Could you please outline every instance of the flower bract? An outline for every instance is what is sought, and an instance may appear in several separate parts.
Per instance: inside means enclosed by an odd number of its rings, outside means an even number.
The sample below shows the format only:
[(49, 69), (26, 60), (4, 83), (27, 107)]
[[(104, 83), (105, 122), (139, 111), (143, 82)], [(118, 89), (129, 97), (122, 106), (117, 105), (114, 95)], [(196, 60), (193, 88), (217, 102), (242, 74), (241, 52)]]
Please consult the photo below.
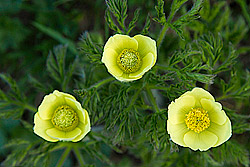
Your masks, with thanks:
[(54, 92), (50, 94), (45, 96), (42, 102), (38, 108), (38, 112), (34, 115), (34, 133), (48, 141), (52, 142), (63, 141), (71, 141), (75, 142), (79, 141), (84, 138), (84, 137), (90, 130), (90, 121), (89, 116), (87, 111), (81, 107), (81, 105), (72, 95), (55, 90)]
[(226, 141), (231, 137), (232, 132), (231, 127), (231, 123), (229, 119), (223, 110), (221, 104), (215, 101), (214, 97), (207, 91), (201, 88), (194, 88), (193, 90), (185, 93), (173, 102), (168, 106), (168, 111), (167, 130), (171, 137), (172, 141), (184, 147), (188, 147), (195, 150), (205, 151), (212, 147), (216, 147), (220, 145)]
[(152, 68), (156, 62), (157, 56), (156, 42), (149, 37), (141, 35), (137, 35), (133, 37), (128, 37), (130, 36), (117, 34), (108, 39), (107, 43), (105, 44), (104, 49), (102, 60), (109, 72), (118, 80), (126, 82), (136, 80), (142, 78), (143, 74)]

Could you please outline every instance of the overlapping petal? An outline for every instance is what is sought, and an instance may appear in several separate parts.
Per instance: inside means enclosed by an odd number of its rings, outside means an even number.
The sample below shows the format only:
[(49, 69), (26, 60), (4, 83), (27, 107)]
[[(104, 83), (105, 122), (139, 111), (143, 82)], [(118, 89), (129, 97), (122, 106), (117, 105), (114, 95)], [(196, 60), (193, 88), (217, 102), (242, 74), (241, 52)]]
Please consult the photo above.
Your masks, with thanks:
[[(132, 38), (126, 35), (117, 34), (109, 38), (104, 47), (104, 53), (103, 51), (102, 61), (105, 65), (109, 73), (113, 75), (116, 79), (123, 82), (127, 82), (137, 80), (141, 78), (145, 73), (146, 72), (152, 68), (156, 62), (157, 57), (157, 53), (156, 42), (152, 39), (149, 37), (141, 35), (137, 35), (133, 37)], [(132, 71), (127, 71), (125, 70), (120, 68), (117, 62), (117, 57), (126, 49), (132, 49), (131, 54), (134, 54), (138, 56), (140, 61), (138, 61), (138, 62), (136, 70)]]
[(192, 96), (190, 96), (186, 95), (188, 96), (183, 96), (177, 99), (169, 105), (168, 110), (168, 117), (170, 122), (174, 124), (184, 123), (185, 121), (186, 116), (185, 114), (189, 112), (191, 108), (193, 108), (195, 105), (195, 98)]
[(231, 137), (232, 133), (231, 122), (228, 117), (226, 117), (226, 121), (223, 125), (219, 125), (215, 123), (211, 123), (209, 129), (208, 127), (208, 131), (212, 132), (213, 133), (218, 137), (218, 141), (217, 142), (213, 147), (216, 147), (220, 145), (226, 141)]
[(167, 127), (168, 133), (169, 133), (172, 140), (176, 143), (182, 146), (186, 147), (187, 145), (185, 144), (183, 139), (185, 134), (189, 131), (187, 128), (185, 123), (176, 124), (172, 124), (168, 119), (167, 123)]
[[(169, 105), (168, 110), (167, 130), (170, 135), (171, 139), (176, 143), (182, 146), (191, 148), (192, 150), (196, 150), (205, 151), (212, 147), (216, 147), (228, 140), (231, 136), (232, 132), (231, 127), (231, 123), (225, 112), (222, 109), (221, 104), (215, 101), (212, 95), (208, 92), (201, 88), (194, 88), (193, 90), (185, 93)], [(193, 129), (197, 124), (192, 125), (192, 121), (187, 123), (184, 121), (188, 118), (189, 120), (198, 119), (199, 115), (203, 117), (205, 115), (200, 113), (207, 113), (208, 120), (210, 121), (205, 123), (205, 126), (208, 125), (206, 128), (201, 131), (197, 131)], [(192, 128), (190, 128), (190, 123), (191, 125)], [(188, 117), (186, 116), (188, 112)], [(194, 117), (191, 116), (194, 114)]]
[[(39, 107), (37, 112), (34, 117), (34, 133), (48, 141), (55, 142), (60, 140), (61, 141), (71, 141), (76, 142), (82, 139), (90, 130), (90, 121), (89, 116), (86, 110), (81, 107), (81, 105), (72, 95), (55, 90), (52, 94), (46, 95), (43, 101)], [(72, 111), (76, 112), (78, 120), (78, 124), (71, 129), (67, 129), (67, 131), (59, 128), (55, 126), (52, 120), (53, 115), (57, 108), (62, 106), (68, 106)]]
[(129, 74), (130, 79), (131, 78), (135, 78), (138, 79), (138, 77), (140, 77), (146, 72), (152, 68), (155, 62), (154, 55), (152, 53), (148, 53), (147, 55), (142, 58), (142, 64), (140, 69), (136, 72)]
[(105, 43), (104, 50), (106, 50), (108, 48), (114, 49), (119, 55), (123, 50), (124, 49), (132, 49), (137, 50), (138, 48), (138, 43), (135, 39), (130, 37), (126, 35), (117, 34), (109, 38), (106, 44)]
[(70, 141), (74, 139), (81, 134), (81, 132), (80, 128), (76, 127), (78, 128), (75, 128), (74, 130), (66, 132), (64, 131), (59, 130), (56, 128), (47, 129), (46, 132), (49, 136), (55, 139), (61, 140), (64, 141)]
[(46, 130), (49, 129), (53, 128), (53, 125), (50, 120), (45, 120), (41, 119), (41, 116), (40, 118), (39, 113), (36, 113), (34, 117), (34, 121), (35, 125), (33, 129), (35, 134), (37, 134), (39, 136), (44, 138), (45, 140), (55, 142), (59, 140), (57, 139), (52, 138), (46, 134)]
[(224, 124), (226, 120), (227, 117), (225, 113), (222, 109), (222, 107), (220, 103), (211, 101), (212, 100), (206, 99), (201, 99), (201, 101), (200, 101), (203, 108), (207, 111), (209, 115), (210, 121), (214, 122), (220, 125)]
[(213, 96), (207, 91), (201, 88), (196, 87), (196, 89), (195, 87), (192, 91), (188, 91), (181, 96), (189, 95), (195, 97), (196, 105), (197, 107), (201, 107), (200, 100), (204, 98), (205, 99), (209, 99), (213, 101), (215, 101)]
[(146, 36), (140, 35), (135, 35), (137, 36), (132, 37), (137, 40), (138, 44), (138, 50), (137, 50), (140, 54), (140, 55), (142, 58), (148, 54), (148, 53), (152, 53), (153, 57), (153, 63), (155, 63), (157, 58), (157, 51), (156, 44), (155, 40), (153, 40), (150, 38)]
[(215, 145), (218, 140), (218, 137), (214, 134), (208, 131), (204, 131), (200, 133), (197, 133), (193, 131), (188, 131), (184, 136), (184, 143), (189, 147), (194, 150), (200, 149), (198, 150), (203, 151), (205, 151), (209, 149), (211, 147)]

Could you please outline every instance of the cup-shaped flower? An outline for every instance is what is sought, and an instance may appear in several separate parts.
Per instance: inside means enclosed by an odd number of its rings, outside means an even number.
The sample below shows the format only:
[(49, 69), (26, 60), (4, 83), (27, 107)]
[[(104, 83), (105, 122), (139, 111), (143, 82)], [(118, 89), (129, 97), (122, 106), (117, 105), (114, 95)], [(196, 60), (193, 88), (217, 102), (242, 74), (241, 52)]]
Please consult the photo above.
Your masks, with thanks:
[(152, 68), (156, 62), (157, 56), (156, 42), (149, 37), (141, 35), (137, 35), (133, 37), (128, 37), (130, 36), (117, 34), (108, 39), (104, 47), (104, 50), (102, 60), (108, 70), (114, 77), (120, 81), (128, 82), (139, 79), (143, 76), (145, 72), (146, 72)]
[(50, 94), (45, 96), (42, 102), (38, 108), (38, 112), (34, 115), (34, 133), (48, 141), (52, 142), (63, 141), (71, 141), (76, 142), (81, 140), (90, 130), (90, 121), (89, 116), (87, 111), (81, 107), (81, 105), (72, 95), (55, 90), (54, 92)]
[(171, 137), (172, 141), (184, 147), (188, 147), (195, 150), (205, 151), (212, 147), (216, 147), (220, 145), (226, 141), (231, 137), (232, 132), (231, 127), (231, 123), (229, 119), (223, 110), (221, 104), (215, 101), (214, 97), (207, 91), (201, 88), (195, 88), (191, 91), (188, 91), (182, 95), (168, 106), (168, 111), (167, 130)]

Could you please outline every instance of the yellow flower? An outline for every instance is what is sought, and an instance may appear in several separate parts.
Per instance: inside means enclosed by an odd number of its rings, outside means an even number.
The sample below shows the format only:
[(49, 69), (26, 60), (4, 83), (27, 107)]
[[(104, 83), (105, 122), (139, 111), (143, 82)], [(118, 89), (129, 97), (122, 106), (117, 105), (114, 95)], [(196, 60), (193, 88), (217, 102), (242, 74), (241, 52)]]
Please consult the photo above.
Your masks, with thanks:
[(72, 95), (55, 90), (54, 92), (50, 94), (45, 96), (41, 104), (38, 108), (38, 112), (34, 115), (34, 133), (48, 141), (54, 142), (61, 141), (71, 141), (76, 142), (82, 139), (90, 130), (90, 120), (87, 111), (81, 107), (81, 105)]
[(128, 37), (130, 36), (117, 34), (108, 39), (107, 43), (105, 44), (104, 49), (102, 60), (109, 72), (118, 80), (127, 82), (139, 79), (143, 76), (143, 74), (152, 68), (156, 62), (157, 56), (156, 42), (149, 37), (141, 35), (137, 35), (133, 37)]
[(201, 88), (194, 88), (193, 90), (185, 93), (173, 102), (168, 106), (168, 111), (167, 130), (173, 142), (185, 147), (189, 147), (193, 150), (205, 151), (212, 147), (216, 147), (220, 145), (226, 141), (231, 137), (232, 132), (231, 127), (231, 123), (229, 119), (223, 110), (221, 104), (215, 101), (214, 97), (208, 92)]

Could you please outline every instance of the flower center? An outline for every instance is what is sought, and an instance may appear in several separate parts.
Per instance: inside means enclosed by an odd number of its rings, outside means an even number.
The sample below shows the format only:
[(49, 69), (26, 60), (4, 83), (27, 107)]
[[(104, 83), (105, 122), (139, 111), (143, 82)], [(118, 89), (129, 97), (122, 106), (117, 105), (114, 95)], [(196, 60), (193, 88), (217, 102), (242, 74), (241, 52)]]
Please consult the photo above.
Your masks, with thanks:
[(206, 129), (210, 126), (210, 119), (209, 119), (207, 111), (203, 110), (205, 109), (199, 108), (192, 108), (190, 112), (187, 114), (185, 115), (187, 116), (185, 120), (186, 124), (188, 128), (189, 129), (190, 129), (198, 133), (199, 133)]
[(60, 130), (65, 131), (70, 131), (74, 129), (78, 124), (78, 116), (76, 112), (70, 107), (66, 105), (61, 105), (63, 106), (60, 106), (56, 109), (52, 118), (52, 122), (55, 127)]
[(120, 69), (124, 71), (124, 73), (132, 73), (138, 71), (141, 65), (141, 60), (139, 56), (139, 53), (136, 51), (132, 49), (124, 49), (121, 53), (117, 58), (117, 63)]

